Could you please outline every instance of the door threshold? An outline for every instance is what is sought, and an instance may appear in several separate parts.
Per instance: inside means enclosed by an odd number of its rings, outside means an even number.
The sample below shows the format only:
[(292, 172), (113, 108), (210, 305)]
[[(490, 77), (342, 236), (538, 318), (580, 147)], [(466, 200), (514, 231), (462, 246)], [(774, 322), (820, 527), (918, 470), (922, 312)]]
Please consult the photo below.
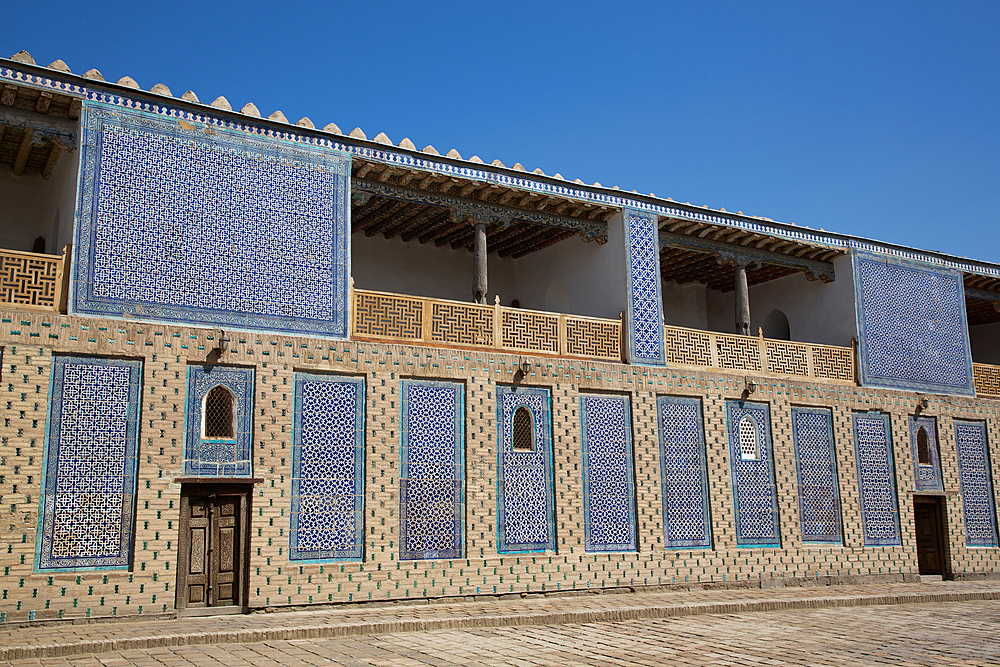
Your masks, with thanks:
[(919, 575), (921, 583), (943, 582), (943, 575), (938, 574), (936, 575), (925, 574), (923, 575)]
[(229, 606), (203, 607), (178, 609), (177, 612), (178, 617), (189, 617), (208, 616), (223, 615), (242, 614), (246, 613), (247, 609), (240, 605), (229, 605)]

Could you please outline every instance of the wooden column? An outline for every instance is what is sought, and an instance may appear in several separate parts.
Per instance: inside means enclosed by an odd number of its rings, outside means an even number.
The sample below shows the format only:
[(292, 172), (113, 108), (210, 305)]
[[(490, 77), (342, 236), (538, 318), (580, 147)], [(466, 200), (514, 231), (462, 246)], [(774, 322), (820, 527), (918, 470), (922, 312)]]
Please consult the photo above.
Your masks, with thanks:
[(486, 304), (487, 284), (487, 250), (486, 225), (481, 223), (476, 225), (475, 242), (475, 269), (474, 302), (480, 304)]
[(736, 266), (735, 285), (736, 334), (746, 335), (750, 335), (750, 309), (748, 287), (746, 273), (746, 265), (741, 263)]

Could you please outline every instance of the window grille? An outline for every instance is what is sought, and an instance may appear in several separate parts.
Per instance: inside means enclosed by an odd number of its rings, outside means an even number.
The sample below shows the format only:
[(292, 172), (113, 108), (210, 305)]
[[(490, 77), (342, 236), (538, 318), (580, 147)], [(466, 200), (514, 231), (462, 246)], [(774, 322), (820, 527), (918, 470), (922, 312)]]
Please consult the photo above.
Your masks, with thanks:
[(515, 411), (513, 417), (512, 440), (513, 449), (517, 451), (534, 451), (533, 423), (531, 411), (525, 406), (520, 406)]
[(212, 388), (206, 396), (204, 406), (204, 416), (203, 421), (204, 439), (234, 439), (235, 397), (226, 387), (219, 385)]
[(933, 465), (932, 457), (930, 450), (928, 434), (925, 427), (921, 426), (917, 432), (917, 456), (919, 465)]
[(747, 415), (740, 420), (738, 427), (738, 431), (741, 455), (741, 460), (759, 460), (759, 447), (757, 433), (757, 425), (751, 416)]

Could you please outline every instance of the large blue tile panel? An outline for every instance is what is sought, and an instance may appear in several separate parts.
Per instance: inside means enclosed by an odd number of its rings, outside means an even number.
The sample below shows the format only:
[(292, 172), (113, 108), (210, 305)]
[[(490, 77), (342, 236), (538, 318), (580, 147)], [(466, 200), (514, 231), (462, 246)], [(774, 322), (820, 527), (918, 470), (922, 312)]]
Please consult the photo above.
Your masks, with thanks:
[(832, 413), (829, 409), (819, 408), (791, 407), (792, 426), (798, 488), (800, 529), (803, 542), (811, 543), (842, 544), (842, 532), (839, 491), (833, 433)]
[[(734, 500), (736, 539), (738, 547), (780, 547), (780, 523), (775, 484), (774, 467), (770, 433), (769, 408), (767, 404), (727, 399), (726, 405), (729, 454)], [(745, 438), (749, 436), (755, 446), (753, 457), (745, 456), (741, 443), (741, 429)]]
[[(551, 400), (549, 389), (497, 385), (497, 392), (498, 540), (498, 553), (509, 553), (555, 550), (554, 508), (551, 433)], [(513, 426), (515, 410), (523, 406), (531, 413), (532, 450), (515, 450), (513, 444)]]
[(348, 182), (351, 158), (342, 152), (204, 122), (184, 120), (164, 109), (159, 113), (86, 100), (82, 113), (83, 143), (70, 308), (73, 313), (298, 333), (347, 338), (348, 331), (349, 227)]
[[(220, 365), (189, 365), (187, 375), (187, 394), (185, 406), (185, 445), (183, 466), (185, 475), (203, 477), (252, 477), (252, 422), (254, 379), (254, 369)], [(204, 437), (205, 399), (210, 390), (217, 386), (222, 386), (229, 390), (234, 398), (234, 437), (230, 439), (211, 439)]]
[(628, 325), (628, 343), (629, 361), (634, 364), (665, 365), (664, 341), (657, 216), (628, 208), (624, 212), (627, 275), (626, 281), (629, 310)]
[(627, 396), (581, 393), (579, 397), (582, 440), (583, 478), (585, 524), (585, 551), (590, 552), (623, 552), (636, 550), (637, 540), (633, 457), (631, 432), (632, 428), (629, 400)]
[(858, 480), (861, 499), (862, 518), (865, 546), (901, 546), (901, 539), (897, 493), (889, 421), (889, 415), (876, 412), (856, 412), (852, 415)]
[[(917, 491), (944, 491), (937, 436), (936, 418), (932, 417), (916, 417), (910, 416), (908, 421), (915, 480), (915, 486)], [(921, 463), (918, 456), (919, 442), (919, 434), (922, 427), (926, 434), (929, 462)]]
[(124, 569), (130, 565), (134, 524), (142, 361), (57, 355), (53, 357), (44, 463), (42, 469), (39, 530), (37, 540), (36, 570)]
[(400, 558), (405, 560), (422, 559), (459, 558), (464, 555), (464, 384), (453, 382), (404, 379), (400, 381), (401, 400), (400, 503)]
[(305, 562), (338, 559), (361, 559), (363, 554), (365, 378), (322, 374), (295, 373), (289, 553), (290, 560)]
[(664, 539), (666, 549), (711, 548), (712, 540), (705, 446), (701, 400), (697, 398), (658, 396), (657, 401)]
[(963, 508), (966, 543), (968, 547), (998, 547), (997, 521), (987, 442), (986, 424), (982, 422), (960, 421), (954, 421)]

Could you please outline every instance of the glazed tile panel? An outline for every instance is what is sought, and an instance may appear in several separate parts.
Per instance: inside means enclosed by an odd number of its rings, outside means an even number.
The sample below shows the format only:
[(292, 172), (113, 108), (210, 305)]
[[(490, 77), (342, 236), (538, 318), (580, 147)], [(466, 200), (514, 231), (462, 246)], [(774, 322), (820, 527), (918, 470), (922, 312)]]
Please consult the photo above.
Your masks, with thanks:
[(624, 213), (627, 275), (627, 295), (629, 306), (629, 359), (632, 364), (661, 365), (665, 364), (661, 294), (657, 216), (626, 209)]
[(861, 381), (866, 386), (971, 396), (975, 395), (966, 315), (964, 286), (961, 272), (927, 264), (853, 250), (852, 256), (856, 295)]
[(970, 547), (998, 547), (998, 538), (993, 486), (987, 444), (986, 424), (982, 422), (968, 422), (956, 420), (954, 423), (963, 507), (966, 545)]
[[(908, 422), (914, 471), (916, 491), (944, 491), (940, 459), (937, 440), (936, 419), (932, 417), (923, 417), (917, 418), (910, 415)], [(918, 433), (922, 426), (927, 434), (930, 463), (924, 464), (919, 463), (918, 448)]]
[(36, 570), (124, 569), (130, 564), (134, 521), (142, 362), (92, 357), (53, 356), (45, 457), (41, 485), (41, 524), (37, 540)]
[[(510, 553), (555, 550), (555, 543), (551, 432), (551, 397), (548, 389), (498, 385), (497, 390), (497, 421), (498, 441), (497, 454), (498, 476), (498, 553)], [(514, 413), (521, 405), (530, 410), (533, 442), (532, 451), (515, 450), (513, 446), (513, 431)]]
[(363, 552), (365, 384), (364, 378), (318, 374), (296, 373), (294, 379), (294, 401), (289, 558), (295, 561), (313, 561), (337, 559), (361, 559)]
[(865, 546), (897, 546), (901, 544), (898, 504), (888, 414), (874, 412), (854, 412), (853, 424), (857, 471), (862, 511), (862, 518)]
[[(219, 365), (188, 365), (185, 429), (184, 473), (191, 476), (210, 477), (251, 477), (253, 389), (254, 385), (254, 369)], [(209, 391), (216, 386), (223, 386), (231, 392), (234, 398), (234, 420), (233, 439), (209, 439), (203, 437), (204, 400)]]
[(347, 183), (350, 165), (348, 155), (324, 148), (250, 134), (237, 129), (181, 120), (165, 109), (158, 113), (85, 101), (83, 109), (83, 154), (75, 244), (71, 312), (109, 317), (127, 317), (347, 337), (347, 282), (349, 274)]
[(464, 387), (463, 383), (404, 379), (400, 381), (401, 399), (400, 531), (400, 559), (419, 559), (461, 558), (463, 554), (464, 408)]
[(585, 551), (590, 552), (620, 552), (636, 550), (636, 532), (634, 476), (631, 432), (632, 428), (629, 399), (625, 396), (580, 393), (580, 411), (582, 442), (584, 505), (585, 523)]
[[(730, 465), (734, 497), (736, 539), (738, 547), (755, 546), (780, 546), (780, 524), (775, 483), (773, 456), (771, 448), (769, 409), (767, 404), (733, 400), (726, 400), (726, 407)], [(756, 431), (756, 441), (758, 445), (758, 459), (744, 460), (741, 453), (740, 422), (748, 415)]]
[(836, 460), (834, 446), (832, 412), (828, 409), (792, 407), (792, 427), (796, 461), (796, 470), (799, 498), (799, 514), (802, 542), (838, 544), (842, 543), (842, 533)]
[(710, 548), (712, 543), (704, 433), (701, 400), (697, 398), (658, 396), (657, 401), (659, 446), (665, 547), (669, 549)]

